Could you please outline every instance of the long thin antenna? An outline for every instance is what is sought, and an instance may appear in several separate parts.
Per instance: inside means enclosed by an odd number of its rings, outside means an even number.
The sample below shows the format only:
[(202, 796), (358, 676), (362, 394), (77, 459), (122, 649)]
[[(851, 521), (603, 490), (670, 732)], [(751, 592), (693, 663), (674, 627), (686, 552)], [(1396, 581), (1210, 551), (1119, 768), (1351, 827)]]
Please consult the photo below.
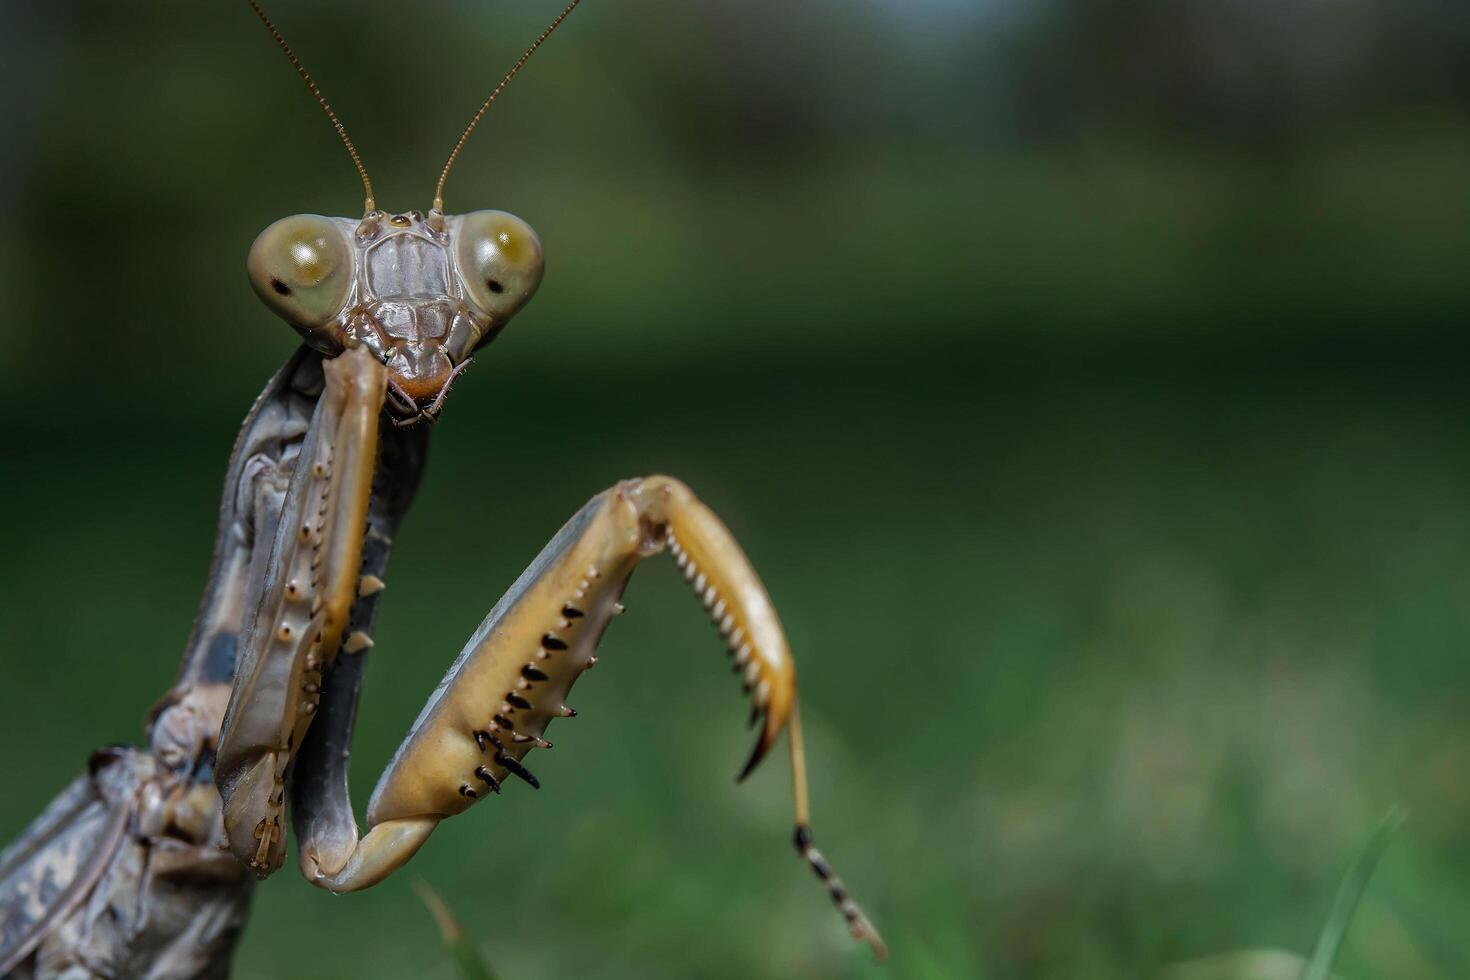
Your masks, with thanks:
[(375, 200), (371, 182), (356, 148), (346, 132), (345, 128), (324, 96), (281, 33), (256, 0), (246, 0), (265, 27), (281, 48), (290, 62), (329, 118), (350, 155), (363, 183), (365, 195), (364, 213), (376, 210)]
[(579, 4), (581, 0), (572, 0), (567, 5), (521, 56), (481, 105), (456, 142), (441, 172), (433, 201), (433, 211), (443, 213), (443, 192), (447, 177), (460, 151), (491, 105), (512, 79), (535, 52)]

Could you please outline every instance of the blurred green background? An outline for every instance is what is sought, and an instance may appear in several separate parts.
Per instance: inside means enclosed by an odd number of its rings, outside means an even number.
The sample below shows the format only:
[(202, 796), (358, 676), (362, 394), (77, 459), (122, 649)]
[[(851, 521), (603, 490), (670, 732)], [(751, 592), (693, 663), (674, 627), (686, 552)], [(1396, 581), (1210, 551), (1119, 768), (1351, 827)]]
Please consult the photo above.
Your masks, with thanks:
[[(360, 801), (467, 634), (560, 522), (591, 494), (622, 476), (667, 470), (688, 480), (740, 536), (778, 604), (800, 662), (819, 841), (889, 938), (894, 962), (875, 970), (790, 851), (787, 764), (778, 754), (746, 787), (730, 785), (746, 746), (743, 703), (699, 608), (667, 565), (641, 573), (595, 672), (535, 766), (545, 789), (513, 792), (440, 830), (406, 873), (367, 893), (334, 899), (288, 871), (261, 886), (236, 963), (240, 978), (452, 976), (453, 968), (410, 878), (430, 881), (506, 977), (1129, 978), (1238, 948), (1309, 949), (1339, 877), (1382, 813), (1400, 801), (1414, 813), (1373, 880), (1338, 967), (1354, 979), (1470, 976), (1470, 184), (1470, 8), (1457, 0), (815, 0), (804, 4), (590, 0), (529, 66), (474, 137), (448, 187), (449, 209), (508, 208), (538, 228), (549, 258), (543, 290), (450, 399), (416, 508), (398, 542), (360, 718), (354, 780)], [(102, 743), (138, 740), (145, 710), (170, 681), (208, 563), (220, 479), (239, 418), (295, 341), (248, 290), (243, 257), (259, 228), (294, 211), (356, 215), (360, 191), (341, 145), (244, 3), (11, 4), (0, 46), (0, 372), (6, 560), (0, 567), (0, 840), (15, 834)], [(477, 102), (558, 7), (529, 2), (277, 2), (269, 7), (354, 134), (386, 208), (427, 207), (438, 166)]]

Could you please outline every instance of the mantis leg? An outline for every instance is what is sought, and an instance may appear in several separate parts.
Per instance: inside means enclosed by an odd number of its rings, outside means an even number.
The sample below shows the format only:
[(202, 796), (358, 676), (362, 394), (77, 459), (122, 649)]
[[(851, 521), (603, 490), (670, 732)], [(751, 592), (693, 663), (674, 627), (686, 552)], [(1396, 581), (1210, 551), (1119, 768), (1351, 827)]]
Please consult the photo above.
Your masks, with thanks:
[(359, 586), (364, 536), (378, 445), (379, 416), (386, 391), (386, 369), (365, 349), (357, 347), (323, 363), (325, 383), (290, 482), (268, 558), (252, 583), (229, 706), (221, 729), (215, 776), (223, 800), (226, 835), (231, 851), (259, 875), (278, 869), (285, 854), (283, 823), (286, 771), (319, 705), (323, 672), (336, 657)]
[(668, 549), (704, 604), (744, 679), (760, 729), (741, 779), (758, 764), (790, 722), (797, 848), (824, 880), (856, 937), (868, 940), (881, 957), (882, 940), (811, 843), (804, 761), (797, 717), (795, 670), (784, 633), (766, 591), (727, 528), (684, 484), (665, 476), (624, 481), (594, 498), (565, 525), (489, 613), (434, 692), (377, 785), (367, 809), (367, 834), (348, 851), (339, 841), (306, 834), (301, 841), (302, 871), (317, 885), (339, 893), (372, 886), (408, 861), (441, 820), (467, 809), (486, 796), (499, 793), (511, 777), (540, 786), (523, 761), (532, 748), (550, 747), (544, 736), (550, 720), (576, 714), (564, 701), (572, 685), (596, 660), (595, 649), (611, 619), (623, 609), (618, 601), (635, 567), (645, 558)]
[[(355, 652), (339, 655), (324, 673), (319, 708), (293, 763), (289, 796), (293, 810), (293, 824), (298, 841), (313, 841), (315, 852), (326, 862), (344, 862), (357, 843), (359, 832), (349, 794), (348, 771), (357, 704), (369, 652), (362, 639), (370, 635), (393, 541), (399, 523), (410, 504), (426, 454), (428, 427), (381, 426), (381, 446), (363, 545), (359, 595), (351, 610), (347, 632)], [(299, 851), (304, 868), (306, 849)]]

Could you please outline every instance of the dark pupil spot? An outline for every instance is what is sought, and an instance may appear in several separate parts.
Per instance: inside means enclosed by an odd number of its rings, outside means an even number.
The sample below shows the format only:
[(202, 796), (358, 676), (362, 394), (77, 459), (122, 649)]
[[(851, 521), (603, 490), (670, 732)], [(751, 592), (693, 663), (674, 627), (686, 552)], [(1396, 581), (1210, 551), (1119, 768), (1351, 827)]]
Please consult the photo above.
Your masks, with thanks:
[(283, 281), (278, 278), (271, 278), (270, 283), (273, 290), (278, 294), (282, 296), (287, 296), (291, 294), (291, 289)]
[(492, 293), (499, 294), (503, 292), (505, 287), (498, 280), (490, 279), (487, 282), (487, 286)]

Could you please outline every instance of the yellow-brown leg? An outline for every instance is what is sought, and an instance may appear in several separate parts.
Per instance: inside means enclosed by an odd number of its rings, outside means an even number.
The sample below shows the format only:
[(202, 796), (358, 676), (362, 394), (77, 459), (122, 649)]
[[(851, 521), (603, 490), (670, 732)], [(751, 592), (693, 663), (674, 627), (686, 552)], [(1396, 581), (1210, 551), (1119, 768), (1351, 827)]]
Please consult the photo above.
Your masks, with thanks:
[(285, 773), (319, 704), (322, 675), (341, 647), (351, 605), (358, 593), (363, 541), (377, 451), (379, 416), (386, 392), (387, 370), (364, 348), (356, 348), (324, 362), (325, 386), (300, 452), (268, 559), (247, 603), (247, 622), (217, 753), (216, 781), (222, 797), (227, 840), (236, 857), (263, 877), (277, 869), (284, 859)]
[(643, 559), (667, 548), (704, 604), (742, 674), (762, 728), (742, 777), (763, 758), (789, 721), (798, 849), (827, 885), (855, 936), (869, 941), (880, 958), (885, 954), (881, 939), (811, 842), (804, 759), (796, 713), (796, 675), (785, 636), (765, 588), (725, 526), (685, 485), (667, 476), (624, 481), (594, 498), (565, 525), (487, 616), (434, 692), (376, 787), (367, 811), (368, 832), (344, 861), (316, 851), (311, 840), (302, 840), (303, 866), (310, 880), (335, 892), (372, 886), (408, 860), (440, 820), (461, 812), (514, 777), (539, 786), (522, 761), (531, 748), (550, 747), (544, 736), (550, 720), (575, 714), (565, 703), (572, 684), (596, 661), (595, 649), (610, 620), (622, 610), (619, 600), (635, 566)]

